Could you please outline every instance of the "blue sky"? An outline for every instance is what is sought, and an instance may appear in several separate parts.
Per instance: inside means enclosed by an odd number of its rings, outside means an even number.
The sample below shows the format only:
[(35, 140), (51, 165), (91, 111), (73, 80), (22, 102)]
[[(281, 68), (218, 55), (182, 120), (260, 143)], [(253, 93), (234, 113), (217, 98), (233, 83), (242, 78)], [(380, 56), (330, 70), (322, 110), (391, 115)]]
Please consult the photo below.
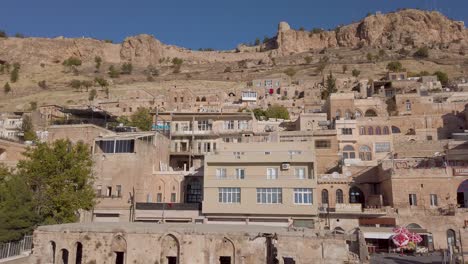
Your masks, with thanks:
[(256, 37), (275, 36), (278, 21), (286, 21), (294, 28), (303, 27), (307, 29), (318, 27), (327, 29), (335, 27), (339, 24), (346, 24), (359, 20), (369, 12), (380, 11), (384, 12), (393, 11), (399, 8), (408, 8), (435, 9), (456, 20), (468, 21), (468, 0), (462, 0), (284, 0), (238, 0), (234, 1), (220, 0), (73, 0), (11, 0), (2, 2), (2, 10), (0, 18), (0, 30), (4, 30), (9, 34), (21, 33), (30, 36), (53, 37), (57, 36), (76, 37), (86, 36), (101, 39), (109, 39), (120, 43), (125, 37), (142, 33), (151, 34), (163, 42), (194, 49), (203, 48), (230, 49), (243, 42), (252, 42)]

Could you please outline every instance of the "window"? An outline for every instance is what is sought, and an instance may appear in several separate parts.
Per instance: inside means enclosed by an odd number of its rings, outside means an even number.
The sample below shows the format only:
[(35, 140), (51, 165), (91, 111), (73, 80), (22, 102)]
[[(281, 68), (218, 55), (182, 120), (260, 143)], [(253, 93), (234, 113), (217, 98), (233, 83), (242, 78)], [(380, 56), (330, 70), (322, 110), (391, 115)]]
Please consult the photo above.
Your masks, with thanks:
[(433, 206), (438, 206), (438, 202), (437, 195), (435, 194), (430, 194), (430, 205)]
[(171, 193), (171, 203), (175, 203), (176, 201), (176, 193)]
[(352, 118), (352, 114), (348, 109), (345, 113), (345, 119), (348, 120)]
[(412, 206), (417, 206), (417, 199), (416, 194), (409, 194), (409, 205)]
[(373, 127), (368, 127), (368, 135), (373, 135), (374, 133)]
[(104, 154), (105, 153), (134, 153), (134, 140), (100, 140), (102, 141), (97, 141), (97, 144)]
[(307, 178), (305, 176), (305, 168), (295, 168), (294, 174), (295, 172), (295, 177), (298, 179), (303, 179)]
[(354, 147), (350, 145), (346, 145), (343, 149), (342, 154), (343, 152), (343, 159), (353, 159), (357, 158), (355, 156), (355, 152)]
[(96, 196), (99, 197), (102, 195), (102, 185), (98, 185), (96, 189)]
[(321, 200), (322, 204), (327, 204), (329, 203), (329, 199), (328, 190), (324, 189), (323, 189), (321, 193)]
[(360, 118), (362, 115), (362, 113), (358, 110), (356, 110), (355, 113), (355, 118)]
[(363, 161), (368, 161), (372, 160), (372, 155), (371, 150), (368, 146), (364, 145), (365, 146), (360, 146), (359, 151), (359, 158)]
[(294, 203), (297, 204), (311, 204), (313, 203), (312, 196), (312, 189), (308, 188), (294, 188)]
[(335, 114), (337, 120), (338, 119), (339, 119), (341, 115), (341, 111), (339, 110), (337, 110)]
[(282, 202), (282, 189), (280, 188), (257, 188), (257, 203), (262, 204), (281, 204)]
[(222, 179), (226, 178), (226, 168), (217, 168), (216, 171), (216, 176), (218, 179)]
[(211, 124), (209, 124), (208, 120), (202, 120), (198, 121), (198, 130), (203, 131), (211, 130)]
[(219, 196), (219, 203), (240, 203), (241, 195), (241, 193), (240, 188), (218, 188)]
[(240, 120), (242, 121), (238, 121), (238, 129), (243, 130), (249, 129), (248, 128), (248, 121), (246, 120)]
[(278, 177), (278, 168), (267, 168), (267, 179), (277, 179)]
[(389, 133), (389, 129), (386, 125), (384, 128), (383, 126), (383, 133), (384, 135), (388, 135)]
[(120, 185), (116, 185), (117, 198), (118, 197), (122, 197), (122, 186)]
[(151, 194), (147, 194), (146, 201), (147, 203), (151, 203), (152, 202), (152, 198)]
[(352, 129), (350, 128), (342, 128), (342, 134), (345, 135), (352, 135)]
[(359, 132), (360, 130), (360, 135), (366, 135), (366, 130), (364, 126), (361, 126)]
[(331, 141), (329, 140), (316, 140), (315, 143), (315, 148), (318, 149), (327, 149), (331, 148)]
[(112, 188), (113, 187), (109, 186), (108, 185), (106, 195), (107, 197), (111, 197), (112, 195)]
[(157, 193), (157, 203), (161, 203), (162, 201), (162, 193)]
[(337, 189), (336, 192), (336, 202), (337, 204), (341, 204), (344, 203), (343, 191), (341, 189)]
[(390, 146), (390, 142), (376, 142), (375, 145), (375, 152), (378, 153), (386, 152), (390, 152), (391, 148)]
[(243, 168), (236, 168), (236, 179), (244, 179), (245, 177), (245, 169)]
[(406, 100), (406, 111), (411, 111), (411, 104), (410, 100)]
[(375, 130), (375, 134), (377, 135), (381, 135), (382, 133), (381, 134), (381, 129), (378, 125)]
[(233, 130), (234, 128), (234, 121), (232, 120), (227, 120), (229, 121), (225, 121), (225, 129), (229, 130)]

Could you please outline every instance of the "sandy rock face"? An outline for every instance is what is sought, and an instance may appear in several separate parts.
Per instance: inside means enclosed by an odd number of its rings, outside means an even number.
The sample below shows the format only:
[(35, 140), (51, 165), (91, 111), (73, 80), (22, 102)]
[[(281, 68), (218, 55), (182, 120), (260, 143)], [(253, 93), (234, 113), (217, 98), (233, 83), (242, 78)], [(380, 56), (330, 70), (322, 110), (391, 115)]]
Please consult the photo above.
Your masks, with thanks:
[(122, 44), (120, 50), (120, 54), (122, 61), (127, 61), (132, 63), (136, 65), (145, 66), (150, 64), (154, 65), (159, 63), (158, 60), (164, 57), (163, 52), (163, 44), (152, 36), (150, 35), (143, 34), (135, 36), (126, 38)]
[(407, 45), (418, 46), (429, 45), (427, 46), (447, 45), (451, 43), (455, 43), (468, 44), (468, 31), (465, 27), (463, 22), (455, 21), (451, 20), (437, 12), (432, 12), (416, 10), (404, 10), (398, 12), (386, 14), (387, 15), (378, 14), (369, 16), (360, 22), (338, 28), (334, 31), (325, 32), (313, 34), (309, 32), (288, 29), (287, 23), (283, 22), (280, 24), (277, 38), (279, 51), (284, 54), (290, 52), (301, 52), (313, 49), (317, 49), (337, 47), (357, 47), (362, 45), (367, 46), (387, 48), (394, 48)]

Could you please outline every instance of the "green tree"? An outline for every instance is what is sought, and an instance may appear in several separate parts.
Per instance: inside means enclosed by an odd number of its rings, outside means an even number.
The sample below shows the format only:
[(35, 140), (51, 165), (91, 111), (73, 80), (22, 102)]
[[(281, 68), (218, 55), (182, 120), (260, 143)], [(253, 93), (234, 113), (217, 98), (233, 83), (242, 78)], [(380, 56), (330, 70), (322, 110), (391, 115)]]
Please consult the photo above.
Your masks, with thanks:
[[(22, 131), (24, 134), (23, 139), (26, 141), (33, 141), (37, 139), (35, 131), (33, 126), (31, 117), (29, 115), (25, 115), (24, 117), (23, 115), (22, 127)], [(31, 109), (34, 103), (35, 103), (35, 107), (37, 108), (37, 102), (31, 102)]]
[(434, 75), (436, 75), (438, 79), (441, 83), (443, 86), (447, 86), (449, 82), (449, 79), (447, 73), (441, 71), (438, 71), (434, 72)]
[(361, 72), (359, 70), (355, 69), (353, 69), (352, 74), (353, 77), (358, 77), (359, 76)]
[(327, 63), (321, 62), (319, 62), (315, 71), (318, 73), (323, 74), (323, 71), (326, 69)]
[(263, 109), (259, 108), (257, 108), (253, 109), (253, 111), (254, 115), (257, 120), (262, 120), (266, 118), (266, 113)]
[(401, 62), (397, 61), (393, 61), (388, 63), (386, 68), (390, 71), (394, 72), (398, 72), (402, 70), (402, 66)]
[(40, 218), (35, 209), (35, 203), (33, 199), (33, 194), (24, 178), (11, 172), (4, 166), (0, 164), (0, 242), (17, 241), (27, 234), (31, 234), (36, 225), (40, 222)]
[(121, 73), (124, 74), (131, 74), (133, 69), (133, 67), (131, 63), (124, 63), (121, 67)]
[(429, 48), (425, 46), (426, 47), (422, 47), (417, 50), (413, 55), (414, 57), (419, 58), (428, 58), (429, 56)]
[(288, 68), (283, 72), (291, 78), (296, 74), (296, 70), (292, 68)]
[(89, 92), (89, 96), (88, 97), (89, 101), (93, 101), (97, 96), (97, 91), (94, 89), (93, 89)]
[(43, 89), (47, 89), (47, 84), (45, 80), (40, 81), (38, 82), (38, 86)]
[(85, 81), (81, 81), (81, 85), (86, 88), (86, 92), (88, 92), (90, 87), (94, 86), (93, 85), (93, 82), (89, 80), (83, 80)]
[(374, 60), (374, 55), (370, 53), (366, 53), (368, 54), (366, 56), (368, 61), (373, 62)]
[(270, 40), (268, 36), (264, 36), (263, 43), (264, 44), (268, 42)]
[(0, 38), (7, 38), (8, 36), (6, 32), (2, 30), (0, 30)]
[(97, 77), (94, 79), (95, 83), (96, 83), (103, 89), (108, 86), (109, 86), (109, 82), (107, 80), (100, 77)]
[(82, 61), (79, 58), (75, 57), (69, 57), (68, 59), (64, 60), (62, 64), (67, 67), (69, 67), (76, 66), (74, 67), (80, 66), (82, 65)]
[(285, 119), (285, 120), (289, 119), (289, 114), (288, 110), (284, 106), (278, 105), (273, 105), (269, 107), (268, 107), (266, 111), (265, 112), (265, 116), (268, 118), (272, 118)]
[(37, 110), (37, 102), (36, 101), (32, 101), (28, 104), (30, 104), (30, 110), (33, 111)]
[(51, 144), (43, 143), (37, 143), (36, 147), (28, 149), (24, 154), (27, 159), (19, 162), (18, 166), (18, 174), (24, 178), (33, 191), (33, 198), (35, 202), (35, 212), (40, 215), (43, 224), (61, 224), (65, 223), (76, 222), (79, 218), (78, 213), (80, 209), (89, 210), (94, 206), (94, 191), (92, 187), (92, 160), (89, 146), (80, 141), (75, 144), (68, 140), (57, 140)]
[(99, 71), (101, 66), (102, 60), (103, 59), (99, 56), (95, 56), (95, 59), (94, 57), (96, 71)]
[(9, 83), (7, 82), (6, 82), (3, 88), (4, 88), (4, 93), (7, 94), (11, 92), (11, 87)]
[(260, 39), (258, 38), (256, 38), (254, 42), (254, 44), (255, 46), (260, 45)]
[(304, 59), (306, 63), (306, 64), (310, 64), (312, 61), (312, 57), (308, 56), (307, 55)]
[(109, 65), (108, 73), (109, 77), (114, 78), (119, 78), (120, 76), (120, 72), (117, 70), (115, 68), (112, 64), (110, 67)]
[(380, 58), (384, 58), (386, 55), (386, 54), (385, 50), (381, 49), (379, 50), (379, 54), (378, 54)]
[(148, 65), (146, 71), (146, 73), (150, 76), (159, 76), (160, 74), (159, 70), (154, 66), (152, 65)]
[(10, 74), (10, 81), (13, 83), (17, 82), (19, 78), (19, 76), (20, 64), (18, 63), (14, 63), (13, 65), (13, 69)]
[(152, 127), (153, 121), (152, 115), (151, 115), (150, 111), (146, 108), (139, 108), (136, 112), (132, 114), (130, 118), (131, 122), (131, 125), (134, 126), (143, 131), (150, 131)]
[(20, 33), (16, 33), (14, 36), (14, 37), (19, 38), (25, 38), (25, 35)]
[(176, 57), (172, 59), (172, 64), (175, 66), (184, 64), (183, 63), (183, 59), (181, 59)]
[(330, 72), (325, 82), (325, 89), (322, 91), (321, 96), (321, 97), (323, 100), (328, 99), (331, 94), (337, 92), (336, 83), (336, 78), (334, 78), (331, 72)]
[(80, 90), (82, 83), (80, 80), (74, 79), (72, 80), (71, 80), (69, 85), (73, 88), (78, 91), (79, 90)]

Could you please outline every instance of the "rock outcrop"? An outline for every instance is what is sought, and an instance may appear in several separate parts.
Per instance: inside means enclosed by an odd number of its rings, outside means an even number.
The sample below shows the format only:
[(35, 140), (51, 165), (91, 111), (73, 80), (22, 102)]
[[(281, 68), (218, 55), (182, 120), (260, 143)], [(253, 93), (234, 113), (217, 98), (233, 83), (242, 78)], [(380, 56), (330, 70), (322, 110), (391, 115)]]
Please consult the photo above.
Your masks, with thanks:
[(352, 48), (366, 46), (388, 48), (400, 48), (404, 46), (413, 46), (417, 47), (425, 45), (438, 47), (445, 46), (455, 43), (464, 45), (468, 44), (468, 31), (465, 27), (463, 22), (450, 20), (439, 12), (432, 12), (409, 9), (387, 14), (377, 14), (368, 16), (360, 22), (336, 28), (334, 31), (325, 31), (315, 33), (290, 29), (289, 25), (285, 22), (281, 22), (279, 28), (277, 38), (277, 44), (280, 54), (284, 54), (292, 52), (300, 52), (307, 51), (311, 49), (318, 49), (340, 47), (348, 47)]

